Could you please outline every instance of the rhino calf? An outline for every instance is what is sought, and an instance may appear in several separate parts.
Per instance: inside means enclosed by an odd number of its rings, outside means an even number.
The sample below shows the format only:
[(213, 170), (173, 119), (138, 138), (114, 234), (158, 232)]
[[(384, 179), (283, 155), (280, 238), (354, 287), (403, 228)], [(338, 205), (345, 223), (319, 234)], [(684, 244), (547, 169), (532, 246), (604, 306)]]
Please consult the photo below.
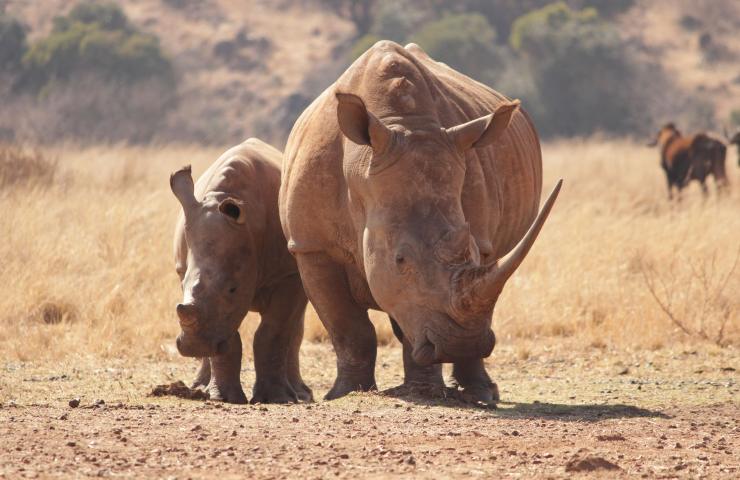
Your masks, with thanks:
[(287, 249), (278, 214), (281, 152), (257, 139), (249, 139), (225, 152), (194, 184), (189, 166), (171, 174), (170, 186), (182, 207), (175, 231), (174, 248), (176, 270), (182, 283), (183, 299), (176, 308), (181, 330), (176, 342), (178, 350), (183, 356), (202, 358), (202, 365), (192, 388), (205, 387), (211, 398), (233, 403), (247, 403), (240, 381), (242, 345), (238, 329), (248, 311), (260, 312), (261, 322), (255, 334), (253, 346), (256, 375), (252, 401), (278, 403), (312, 400), (312, 391), (304, 384), (299, 371), (298, 353), (303, 334), (303, 318), (307, 301), (294, 259)]

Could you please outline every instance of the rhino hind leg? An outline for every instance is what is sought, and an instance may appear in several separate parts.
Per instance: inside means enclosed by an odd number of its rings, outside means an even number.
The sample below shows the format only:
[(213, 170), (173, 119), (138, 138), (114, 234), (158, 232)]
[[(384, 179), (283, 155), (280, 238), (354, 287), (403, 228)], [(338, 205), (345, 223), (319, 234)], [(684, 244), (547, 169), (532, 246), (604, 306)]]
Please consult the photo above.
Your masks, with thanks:
[(325, 399), (330, 400), (342, 397), (353, 391), (377, 390), (374, 373), (377, 350), (377, 340), (374, 328), (367, 314), (367, 309), (360, 306), (353, 298), (345, 270), (323, 253), (298, 253), (296, 257), (307, 294), (329, 334), (337, 357), (337, 376), (331, 390), (325, 395)]
[(486, 370), (482, 359), (475, 359), (469, 361), (454, 363), (452, 376), (455, 383), (461, 390), (462, 398), (472, 403), (493, 404), (500, 401), (500, 397), (498, 387), (490, 378)]
[(195, 389), (200, 388), (207, 388), (210, 382), (211, 378), (211, 369), (210, 358), (206, 357), (201, 359), (201, 365), (191, 386), (191, 388)]
[(402, 344), (403, 348), (404, 385), (409, 387), (418, 386), (427, 386), (444, 387), (444, 382), (441, 364), (435, 364), (427, 366), (420, 366), (413, 360), (412, 353), (413, 348), (408, 340), (404, 336), (400, 327), (392, 317), (390, 320), (394, 334)]
[(288, 368), (287, 372), (288, 380), (296, 395), (299, 401), (304, 402), (313, 402), (314, 400), (312, 391), (304, 382), (300, 373), (299, 351), (303, 338), (304, 317), (305, 305), (304, 309), (297, 320), (298, 329), (291, 342), (288, 352)]
[(225, 353), (210, 358), (211, 372), (210, 380), (207, 389), (210, 399), (221, 401), (228, 403), (243, 404), (247, 403), (247, 398), (241, 386), (240, 377), (242, 349), (241, 339), (239, 333), (235, 332), (228, 340), (227, 349)]

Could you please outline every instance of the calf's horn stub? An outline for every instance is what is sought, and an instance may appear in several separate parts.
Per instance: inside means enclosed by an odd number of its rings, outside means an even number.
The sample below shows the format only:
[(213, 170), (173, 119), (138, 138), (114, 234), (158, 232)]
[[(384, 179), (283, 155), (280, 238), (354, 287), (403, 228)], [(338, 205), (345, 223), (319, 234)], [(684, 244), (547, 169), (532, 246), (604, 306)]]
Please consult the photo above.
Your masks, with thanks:
[(194, 183), (192, 178), (190, 164), (171, 174), (170, 179), (170, 186), (172, 191), (182, 206), (187, 217), (189, 209), (190, 210), (199, 204), (194, 195)]
[(527, 232), (507, 258), (503, 262), (488, 266), (471, 269), (463, 272), (454, 280), (452, 304), (454, 312), (459, 312), (465, 316), (470, 317), (485, 313), (493, 307), (506, 282), (517, 269), (530, 250), (543, 226), (552, 208), (562, 186), (562, 179), (560, 179)]

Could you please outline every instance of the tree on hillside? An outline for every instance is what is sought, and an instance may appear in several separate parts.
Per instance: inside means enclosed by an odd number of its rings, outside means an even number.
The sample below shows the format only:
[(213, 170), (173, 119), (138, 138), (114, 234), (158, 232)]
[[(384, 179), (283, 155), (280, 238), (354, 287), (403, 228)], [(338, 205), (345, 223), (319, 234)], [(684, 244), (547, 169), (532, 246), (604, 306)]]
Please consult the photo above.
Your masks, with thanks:
[(26, 31), (22, 24), (17, 20), (6, 15), (0, 9), (0, 72), (6, 72), (15, 73), (20, 66), (21, 60), (27, 49), (26, 36)]
[(615, 28), (601, 19), (595, 9), (572, 10), (565, 2), (556, 2), (524, 15), (514, 21), (509, 41), (511, 46), (526, 62), (533, 77), (536, 98), (534, 113), (544, 134), (555, 133), (568, 135), (587, 134), (600, 130), (621, 133), (629, 132), (633, 127), (631, 111), (639, 91), (636, 81), (634, 66), (626, 54), (624, 46)]

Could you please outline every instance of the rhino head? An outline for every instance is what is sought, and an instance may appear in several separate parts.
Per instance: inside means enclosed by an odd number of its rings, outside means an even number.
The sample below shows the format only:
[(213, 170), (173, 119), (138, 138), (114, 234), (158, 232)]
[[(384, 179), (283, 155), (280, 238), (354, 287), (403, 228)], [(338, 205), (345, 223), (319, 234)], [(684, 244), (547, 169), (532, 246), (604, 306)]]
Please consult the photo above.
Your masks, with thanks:
[(518, 101), (504, 103), (491, 114), (452, 128), (429, 127), (429, 119), (387, 126), (368, 110), (360, 97), (352, 94), (337, 93), (337, 113), (340, 130), (352, 142), (345, 142), (345, 174), (348, 182), (353, 220), (361, 237), (362, 262), (370, 290), (377, 304), (394, 319), (411, 343), (414, 360), (421, 365), (487, 357), (496, 342), (491, 327), (493, 309), (506, 281), (514, 272), (529, 251), (548, 215), (560, 188), (559, 183), (529, 230), (509, 256), (501, 263), (483, 259), (464, 215), (461, 199), (466, 172), (465, 153), (470, 149), (488, 146), (495, 142), (507, 128), (519, 105)]
[[(244, 201), (234, 196), (216, 192), (207, 194), (202, 201), (196, 200), (190, 166), (173, 173), (170, 179), (171, 188), (182, 207), (185, 221), (184, 226), (185, 252), (180, 251), (176, 259), (176, 269), (182, 283), (183, 299), (176, 307), (181, 330), (176, 342), (178, 350), (183, 356), (200, 357), (209, 357), (225, 353), (230, 339), (237, 331), (252, 302), (257, 281), (257, 270), (253, 228), (247, 220), (247, 206)], [(259, 212), (252, 212), (255, 217)]]

